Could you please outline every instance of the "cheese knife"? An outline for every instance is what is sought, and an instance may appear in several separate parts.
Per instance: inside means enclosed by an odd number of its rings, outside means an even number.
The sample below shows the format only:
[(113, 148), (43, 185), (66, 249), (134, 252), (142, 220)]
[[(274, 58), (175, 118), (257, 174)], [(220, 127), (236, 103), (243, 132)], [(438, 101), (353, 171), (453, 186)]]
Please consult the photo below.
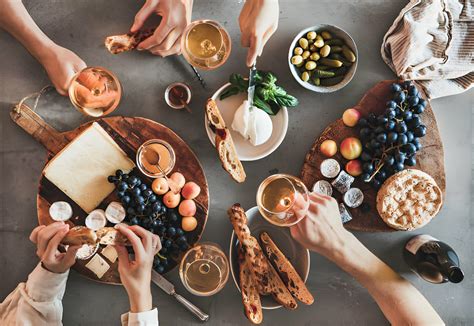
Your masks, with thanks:
[(254, 99), (255, 90), (256, 80), (256, 72), (257, 74), (256, 66), (256, 62), (255, 62), (250, 69), (249, 75), (248, 94), (248, 99), (247, 99), (249, 107), (249, 110), (252, 110)]
[(206, 321), (209, 319), (209, 315), (200, 310), (200, 309), (186, 299), (180, 295), (176, 293), (174, 285), (158, 273), (152, 269), (152, 276), (151, 274), (152, 282), (154, 283), (159, 287), (166, 293), (172, 296), (179, 302), (188, 310), (192, 313), (198, 318), (202, 321)]

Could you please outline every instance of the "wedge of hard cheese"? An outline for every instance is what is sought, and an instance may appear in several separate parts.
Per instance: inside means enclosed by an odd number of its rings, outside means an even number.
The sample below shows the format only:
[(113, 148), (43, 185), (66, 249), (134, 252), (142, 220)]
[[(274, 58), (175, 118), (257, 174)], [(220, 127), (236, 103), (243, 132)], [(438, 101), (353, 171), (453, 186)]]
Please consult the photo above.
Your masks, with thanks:
[(133, 161), (129, 159), (125, 153), (109, 135), (99, 124), (94, 122), (91, 126), (86, 129), (63, 149), (49, 162), (44, 170), (45, 177), (58, 187), (62, 191), (82, 208), (85, 212), (89, 213), (97, 207), (114, 189), (114, 185), (107, 181), (107, 177), (114, 174), (117, 169), (120, 169), (126, 173), (130, 171), (135, 165)]

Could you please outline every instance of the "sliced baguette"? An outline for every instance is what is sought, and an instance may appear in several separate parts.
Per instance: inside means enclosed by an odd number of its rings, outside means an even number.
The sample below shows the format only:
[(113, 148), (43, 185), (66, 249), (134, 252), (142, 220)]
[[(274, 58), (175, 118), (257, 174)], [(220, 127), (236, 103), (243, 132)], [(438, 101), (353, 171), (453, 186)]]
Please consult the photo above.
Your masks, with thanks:
[(244, 252), (241, 246), (239, 246), (238, 254), (239, 270), (240, 270), (239, 274), (240, 286), (245, 316), (254, 324), (260, 324), (263, 320), (263, 315), (261, 302), (257, 287), (251, 273), (246, 261)]
[(90, 245), (95, 245), (98, 239), (96, 233), (92, 230), (84, 226), (76, 226), (71, 228), (61, 241), (62, 244), (66, 245), (70, 245), (74, 246), (87, 244)]
[(247, 225), (247, 218), (245, 213), (239, 204), (234, 204), (228, 211), (229, 218), (234, 228), (235, 233), (241, 244), (245, 254), (245, 259), (248, 265), (253, 278), (257, 284), (257, 289), (260, 294), (265, 295), (272, 293), (273, 288), (269, 281), (269, 275), (268, 275), (270, 267), (268, 261), (264, 255), (262, 250), (258, 242), (250, 233), (250, 231)]
[[(268, 271), (269, 283), (271, 287), (271, 293), (274, 300), (285, 307), (285, 308), (293, 310), (297, 308), (297, 303), (295, 299), (291, 294), (285, 285), (272, 265), (268, 261)], [(267, 259), (266, 257), (263, 258)]]
[(110, 36), (106, 37), (104, 44), (108, 51), (113, 54), (117, 54), (135, 49), (138, 45), (140, 43), (154, 33), (154, 29), (144, 29), (146, 30), (141, 30), (135, 33), (130, 33)]
[(245, 181), (246, 177), (245, 171), (239, 159), (235, 149), (234, 143), (229, 130), (228, 130), (216, 104), (215, 100), (209, 99), (206, 106), (206, 114), (212, 129), (215, 134), (215, 142), (216, 148), (223, 167), (232, 177), (236, 182), (241, 183)]
[(266, 232), (261, 232), (260, 238), (264, 252), (268, 258), (270, 262), (275, 268), (283, 282), (293, 296), (305, 304), (309, 305), (314, 302), (314, 298), (307, 288), (304, 282), (293, 266), (284, 255)]

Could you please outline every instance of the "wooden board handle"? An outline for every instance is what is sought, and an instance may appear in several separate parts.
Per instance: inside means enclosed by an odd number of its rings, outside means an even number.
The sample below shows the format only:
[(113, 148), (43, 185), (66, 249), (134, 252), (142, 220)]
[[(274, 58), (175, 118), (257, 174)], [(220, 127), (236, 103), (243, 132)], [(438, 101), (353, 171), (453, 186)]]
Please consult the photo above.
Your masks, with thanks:
[(10, 113), (11, 119), (46, 148), (51, 153), (55, 154), (61, 150), (69, 141), (64, 135), (46, 123), (41, 117), (25, 104), (23, 103), (21, 107), (15, 106)]

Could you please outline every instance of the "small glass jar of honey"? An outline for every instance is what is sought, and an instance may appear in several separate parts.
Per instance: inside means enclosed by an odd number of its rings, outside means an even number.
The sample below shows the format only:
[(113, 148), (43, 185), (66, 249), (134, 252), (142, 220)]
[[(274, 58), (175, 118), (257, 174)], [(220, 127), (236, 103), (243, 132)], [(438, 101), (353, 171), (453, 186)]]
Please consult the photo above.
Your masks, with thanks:
[(147, 176), (153, 178), (158, 178), (168, 174), (173, 170), (175, 163), (175, 152), (171, 145), (165, 141), (158, 139), (152, 139), (142, 144), (139, 148), (136, 155), (136, 162), (140, 171)]

